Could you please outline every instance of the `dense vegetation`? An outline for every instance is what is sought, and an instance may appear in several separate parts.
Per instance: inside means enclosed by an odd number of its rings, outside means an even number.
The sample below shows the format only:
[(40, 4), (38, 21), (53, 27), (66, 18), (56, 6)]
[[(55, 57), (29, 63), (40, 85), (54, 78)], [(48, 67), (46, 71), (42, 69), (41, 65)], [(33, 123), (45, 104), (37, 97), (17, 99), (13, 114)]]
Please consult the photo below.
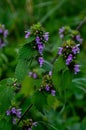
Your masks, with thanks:
[(63, 130), (86, 130), (86, 36), (86, 0), (71, 0), (73, 1), (65, 0), (53, 0), (49, 1), (41, 0), (23, 0), (19, 1), (15, 0), (4, 0), (0, 2), (0, 130)]

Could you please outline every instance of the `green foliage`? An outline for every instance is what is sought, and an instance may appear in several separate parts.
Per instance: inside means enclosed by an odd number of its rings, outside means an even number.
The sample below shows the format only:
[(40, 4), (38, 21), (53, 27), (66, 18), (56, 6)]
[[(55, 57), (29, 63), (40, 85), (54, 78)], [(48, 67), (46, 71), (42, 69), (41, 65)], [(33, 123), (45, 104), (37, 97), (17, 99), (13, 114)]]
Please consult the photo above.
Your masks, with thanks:
[[(2, 0), (0, 3), (0, 23), (5, 24), (7, 29), (9, 30), (8, 43), (6, 47), (0, 49), (0, 130), (21, 130), (21, 128), (17, 126), (12, 125), (12, 122), (9, 116), (6, 116), (6, 111), (10, 106), (16, 94), (16, 102), (22, 110), (22, 116), (26, 109), (29, 105), (33, 103), (33, 106), (27, 114), (28, 116), (25, 115), (24, 118), (32, 118), (38, 122), (38, 126), (33, 128), (33, 130), (86, 130), (86, 59), (86, 43), (85, 45), (86, 39), (86, 23), (81, 27), (79, 31), (80, 31), (85, 42), (81, 46), (81, 52), (78, 57), (78, 61), (80, 62), (81, 66), (81, 72), (77, 75), (73, 75), (66, 66), (62, 58), (63, 57), (58, 57), (54, 65), (49, 62), (54, 60), (53, 59), (57, 51), (59, 46), (62, 46), (62, 41), (58, 35), (58, 29), (64, 25), (69, 26), (73, 29), (75, 29), (81, 21), (83, 19), (86, 17), (86, 0), (70, 0), (72, 1), (65, 0), (59, 1), (61, 0), (50, 0), (52, 1), (41, 0), (40, 2), (37, 0), (21, 0), (21, 2), (17, 0)], [(49, 43), (46, 44), (47, 48), (45, 46), (44, 53), (44, 57), (43, 55), (45, 61), (43, 67), (40, 69), (36, 59), (37, 54), (34, 50), (32, 46), (35, 37), (30, 37), (27, 39), (24, 38), (24, 31), (28, 29), (31, 25), (37, 21), (41, 22), (48, 32), (50, 32), (50, 38)], [(44, 93), (37, 91), (39, 90), (43, 75), (50, 70), (54, 71), (53, 72), (52, 78), (56, 92), (56, 96), (52, 98), (52, 95)], [(28, 73), (31, 69), (31, 71), (36, 71), (38, 75), (38, 79), (34, 79), (28, 76)], [(14, 93), (15, 89), (13, 85), (16, 82), (21, 83), (21, 88), (19, 92)], [(17, 60), (16, 59), (19, 46), (21, 46)], [(14, 76), (14, 70), (15, 74), (16, 79), (12, 78), (6, 79), (6, 78)], [(36, 26), (34, 26), (34, 29), (40, 28), (39, 24)], [(71, 38), (69, 34), (66, 38), (67, 39)], [(15, 70), (16, 66), (16, 72)]]
[(23, 80), (28, 73), (29, 68), (30, 64), (31, 59), (32, 60), (35, 53), (36, 52), (32, 52), (34, 51), (31, 46), (30, 44), (26, 44), (20, 49), (19, 54), (18, 60), (19, 59), (16, 69), (15, 73), (16, 77), (17, 78), (19, 82)]
[(3, 79), (0, 83), (0, 96), (1, 94), (0, 99), (0, 114), (6, 114), (6, 110), (8, 109), (11, 104), (11, 100), (14, 98), (14, 94), (13, 87), (11, 86), (9, 86), (8, 81), (8, 79), (4, 80)]
[(32, 99), (32, 101), (38, 110), (43, 112), (44, 109), (47, 104), (47, 96), (43, 91), (43, 93), (39, 91), (37, 91), (34, 95)]

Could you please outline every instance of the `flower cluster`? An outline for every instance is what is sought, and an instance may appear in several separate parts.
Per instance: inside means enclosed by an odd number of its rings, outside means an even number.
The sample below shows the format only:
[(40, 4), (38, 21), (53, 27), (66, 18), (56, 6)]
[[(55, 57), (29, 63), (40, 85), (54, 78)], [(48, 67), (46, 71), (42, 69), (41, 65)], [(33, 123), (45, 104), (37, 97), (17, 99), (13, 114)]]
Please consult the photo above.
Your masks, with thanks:
[(32, 130), (32, 128), (37, 126), (37, 122), (33, 122), (33, 120), (31, 119), (26, 119), (28, 120), (23, 120), (23, 128), (21, 129), (28, 130)]
[(78, 31), (76, 30), (72, 30), (70, 27), (66, 26), (65, 27), (61, 27), (59, 30), (59, 35), (61, 39), (66, 38), (66, 36), (70, 38), (76, 42), (76, 43), (80, 44), (84, 41), (83, 40), (80, 35)]
[(39, 91), (44, 91), (48, 93), (51, 93), (52, 96), (55, 96), (56, 94), (56, 89), (55, 91), (54, 86), (52, 80), (52, 72), (51, 70), (48, 74), (44, 75), (42, 84), (41, 85), (41, 89), (40, 87)]
[(37, 79), (38, 76), (36, 72), (31, 72), (33, 71), (29, 72), (29, 76), (35, 79)]
[(21, 109), (18, 109), (14, 107), (11, 108), (6, 111), (6, 115), (8, 116), (12, 116), (12, 123), (15, 124), (17, 123), (17, 120), (21, 118)]
[(77, 44), (72, 40), (66, 40), (63, 44), (63, 46), (61, 47), (59, 47), (58, 51), (58, 55), (61, 55), (65, 61), (66, 64), (70, 70), (73, 70), (74, 74), (77, 74), (80, 70), (80, 65), (76, 64), (76, 59), (77, 55), (80, 51), (80, 47), (79, 49), (80, 45), (81, 44)]
[(34, 42), (34, 48), (37, 50), (38, 54), (38, 61), (40, 65), (41, 68), (44, 62), (43, 55), (43, 49), (45, 48), (45, 44), (49, 39), (49, 32), (45, 32), (41, 25), (39, 23), (35, 25), (34, 24), (31, 28), (31, 31), (25, 31), (26, 35), (25, 33), (25, 38), (34, 37), (34, 39), (33, 44)]
[(0, 23), (0, 48), (3, 48), (6, 44), (6, 38), (8, 34), (8, 30), (5, 30), (5, 29), (4, 25), (1, 25)]

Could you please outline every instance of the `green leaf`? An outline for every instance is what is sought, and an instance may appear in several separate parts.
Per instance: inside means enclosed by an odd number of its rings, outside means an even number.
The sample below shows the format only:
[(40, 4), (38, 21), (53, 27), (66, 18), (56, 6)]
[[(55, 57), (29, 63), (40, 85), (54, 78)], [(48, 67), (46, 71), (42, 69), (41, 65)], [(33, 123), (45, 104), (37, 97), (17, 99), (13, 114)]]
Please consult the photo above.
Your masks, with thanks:
[(34, 51), (30, 44), (26, 44), (20, 49), (19, 54), (19, 59), (22, 60), (20, 59), (24, 60), (28, 60), (34, 55)]
[(35, 54), (34, 50), (31, 46), (30, 44), (26, 44), (20, 49), (19, 54), (19, 60), (17, 66), (16, 65), (15, 75), (19, 82), (23, 80), (27, 74), (28, 72), (28, 68), (30, 63), (32, 59)]
[(43, 111), (43, 110), (47, 104), (47, 95), (44, 93), (37, 91), (32, 98), (32, 101), (36, 107), (39, 111)]
[(25, 43), (30, 43), (36, 38), (34, 37), (30, 37), (26, 39), (25, 38)]
[(44, 61), (44, 63), (42, 67), (45, 71), (51, 71), (53, 66), (52, 65), (52, 64), (47, 61)]
[(28, 72), (28, 63), (25, 59), (25, 61), (23, 60), (19, 60), (19, 61), (16, 67), (15, 74), (15, 75), (19, 82), (23, 80), (27, 74)]
[(11, 104), (11, 100), (14, 98), (14, 94), (12, 86), (9, 86), (7, 81), (9, 80), (4, 80), (0, 82), (0, 114), (4, 113), (5, 114), (7, 109), (8, 109)]
[(57, 73), (62, 70), (65, 69), (66, 66), (64, 62), (62, 57), (59, 57), (56, 61), (54, 65), (54, 72)]

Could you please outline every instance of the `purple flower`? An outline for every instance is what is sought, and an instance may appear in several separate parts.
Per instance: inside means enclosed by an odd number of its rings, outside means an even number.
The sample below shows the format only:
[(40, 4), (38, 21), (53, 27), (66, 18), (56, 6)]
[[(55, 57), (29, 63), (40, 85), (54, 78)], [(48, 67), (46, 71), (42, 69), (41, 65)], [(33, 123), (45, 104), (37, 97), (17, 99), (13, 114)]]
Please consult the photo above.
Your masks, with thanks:
[(16, 123), (16, 118), (13, 118), (13, 121), (12, 121), (15, 126)]
[(80, 72), (80, 65), (76, 64), (74, 66), (74, 74), (78, 74), (76, 73)]
[(6, 38), (8, 34), (8, 30), (4, 30), (4, 37)]
[(58, 54), (61, 55), (62, 55), (63, 48), (61, 47), (59, 47)]
[(73, 59), (73, 55), (71, 54), (69, 54), (68, 58), (66, 60), (66, 65), (69, 65)]
[(11, 113), (11, 111), (9, 110), (8, 111), (7, 109), (6, 114), (8, 117)]
[(0, 28), (0, 34), (4, 33), (3, 32), (2, 28)]
[(55, 96), (56, 92), (56, 91), (52, 89), (51, 92), (52, 96)]
[(52, 76), (52, 71), (49, 71), (49, 76)]
[(37, 126), (37, 122), (33, 122), (33, 124), (32, 125), (36, 127)]
[(50, 40), (49, 39), (49, 32), (45, 32), (45, 34), (43, 36), (46, 41)]
[(38, 50), (41, 55), (42, 55), (43, 49), (43, 44), (38, 44)]
[(80, 44), (78, 44), (72, 48), (73, 55), (74, 54), (76, 54), (80, 52), (80, 50), (78, 46), (80, 46)]
[(76, 35), (76, 40), (80, 43), (84, 42), (83, 41), (83, 39), (79, 36), (81, 35)]
[(65, 31), (64, 27), (63, 27), (59, 29), (59, 34), (61, 34)]
[(25, 35), (26, 40), (30, 35), (31, 33), (29, 31), (25, 31), (26, 34)]
[(16, 114), (16, 108), (13, 107), (11, 110), (12, 114)]
[(64, 34), (63, 34), (65, 30), (63, 26), (62, 28), (59, 29), (59, 33), (61, 40), (64, 36)]
[(16, 116), (19, 118), (21, 118), (21, 109), (17, 109), (16, 112)]
[(47, 84), (45, 89), (47, 90), (45, 91), (48, 91), (50, 90), (50, 88)]
[(37, 78), (37, 74), (35, 73), (33, 73), (33, 78), (36, 79)]
[(39, 60), (40, 67), (42, 67), (42, 66), (44, 62), (44, 61), (43, 57), (39, 57), (38, 62)]
[(32, 77), (33, 73), (31, 72), (29, 72), (29, 76)]
[(40, 42), (40, 39), (38, 35), (36, 38), (37, 39), (35, 39), (37, 44), (41, 43)]

